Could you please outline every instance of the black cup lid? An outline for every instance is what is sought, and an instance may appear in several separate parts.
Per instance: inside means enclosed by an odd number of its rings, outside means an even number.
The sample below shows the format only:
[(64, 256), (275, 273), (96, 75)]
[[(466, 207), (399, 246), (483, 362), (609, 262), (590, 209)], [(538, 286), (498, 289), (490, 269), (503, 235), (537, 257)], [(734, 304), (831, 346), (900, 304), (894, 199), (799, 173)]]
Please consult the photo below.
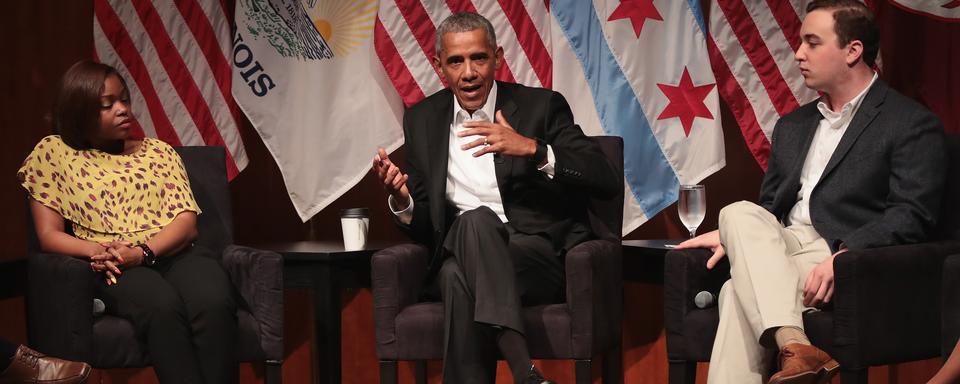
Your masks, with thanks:
[(362, 208), (349, 208), (341, 210), (340, 216), (346, 218), (365, 218), (369, 217), (369, 212), (368, 208), (364, 207)]

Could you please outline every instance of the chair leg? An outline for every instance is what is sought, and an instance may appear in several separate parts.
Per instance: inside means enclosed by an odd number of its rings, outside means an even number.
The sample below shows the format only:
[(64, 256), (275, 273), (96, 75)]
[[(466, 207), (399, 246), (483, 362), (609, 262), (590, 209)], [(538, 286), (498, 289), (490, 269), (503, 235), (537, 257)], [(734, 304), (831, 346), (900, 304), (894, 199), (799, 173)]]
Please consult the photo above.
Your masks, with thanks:
[(841, 365), (840, 377), (841, 375), (841, 382), (844, 384), (868, 384), (868, 368), (850, 369), (845, 369)]
[(282, 360), (266, 360), (264, 365), (265, 371), (264, 384), (282, 384)]
[(609, 351), (603, 356), (602, 363), (603, 366), (602, 379), (603, 384), (624, 384), (623, 368), (622, 346), (617, 346), (616, 348)]
[(381, 360), (379, 364), (380, 378), (380, 384), (396, 384), (398, 378), (397, 365), (397, 361), (387, 361)]
[(575, 360), (575, 382), (578, 384), (592, 384), (592, 359), (587, 359), (585, 360)]
[(427, 360), (418, 360), (414, 362), (415, 366), (415, 384), (427, 384)]
[(669, 371), (668, 380), (669, 384), (696, 384), (696, 371), (697, 363), (688, 361), (669, 361)]

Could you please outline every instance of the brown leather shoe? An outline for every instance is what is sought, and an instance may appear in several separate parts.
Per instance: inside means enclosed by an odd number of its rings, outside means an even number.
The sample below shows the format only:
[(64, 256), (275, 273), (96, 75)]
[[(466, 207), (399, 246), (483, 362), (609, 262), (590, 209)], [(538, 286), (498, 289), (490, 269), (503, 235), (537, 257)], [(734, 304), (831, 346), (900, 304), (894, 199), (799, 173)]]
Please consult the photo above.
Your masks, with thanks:
[(795, 343), (784, 346), (780, 352), (780, 366), (781, 370), (771, 377), (767, 384), (818, 384), (827, 383), (839, 371), (839, 364), (826, 353), (814, 346)]
[(20, 345), (6, 370), (0, 376), (0, 384), (15, 383), (71, 384), (84, 382), (91, 371), (91, 367), (87, 363), (69, 361), (46, 356), (23, 345)]

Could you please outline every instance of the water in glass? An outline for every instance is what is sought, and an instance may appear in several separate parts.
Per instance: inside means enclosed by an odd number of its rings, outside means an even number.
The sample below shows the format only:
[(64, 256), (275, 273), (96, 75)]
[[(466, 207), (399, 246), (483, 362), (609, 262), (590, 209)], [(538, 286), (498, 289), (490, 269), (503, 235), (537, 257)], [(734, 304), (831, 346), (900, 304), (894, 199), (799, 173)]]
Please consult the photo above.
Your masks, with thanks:
[(691, 238), (695, 236), (697, 229), (703, 221), (706, 211), (705, 189), (703, 185), (681, 185), (679, 193), (678, 210), (681, 221), (688, 230)]

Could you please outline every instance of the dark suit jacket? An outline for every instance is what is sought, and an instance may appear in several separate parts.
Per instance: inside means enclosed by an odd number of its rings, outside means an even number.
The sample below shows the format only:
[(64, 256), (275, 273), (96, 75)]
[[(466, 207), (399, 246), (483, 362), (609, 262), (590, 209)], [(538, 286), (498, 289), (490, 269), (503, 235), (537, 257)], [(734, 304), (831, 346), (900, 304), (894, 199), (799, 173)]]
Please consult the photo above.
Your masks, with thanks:
[[(946, 169), (946, 160), (942, 125), (937, 117), (925, 108), (895, 91), (878, 79), (867, 93), (826, 167), (810, 198), (810, 215), (814, 227), (835, 251), (841, 243), (853, 250), (923, 241), (934, 227), (938, 217)], [(773, 133), (771, 156), (761, 190), (759, 203), (783, 222), (796, 202), (799, 189), (801, 171), (821, 116), (814, 101), (780, 118)]]
[[(613, 194), (618, 192), (618, 178), (595, 142), (588, 138), (574, 122), (571, 110), (562, 95), (553, 91), (508, 83), (499, 82), (495, 109), (502, 111), (504, 117), (521, 135), (541, 140), (552, 147), (556, 159), (554, 179), (537, 169), (537, 164), (525, 158), (494, 155), (496, 176), (506, 215), (512, 226), (522, 233), (545, 233), (560, 251), (590, 237), (586, 213), (587, 193)], [(407, 184), (414, 202), (413, 220), (409, 225), (401, 225), (414, 239), (434, 248), (429, 270), (436, 271), (443, 256), (440, 250), (447, 231), (455, 217), (455, 208), (446, 200), (446, 190), (449, 132), (453, 116), (454, 97), (450, 89), (443, 89), (405, 111), (403, 124), (407, 151), (407, 164), (404, 170), (409, 176)]]

